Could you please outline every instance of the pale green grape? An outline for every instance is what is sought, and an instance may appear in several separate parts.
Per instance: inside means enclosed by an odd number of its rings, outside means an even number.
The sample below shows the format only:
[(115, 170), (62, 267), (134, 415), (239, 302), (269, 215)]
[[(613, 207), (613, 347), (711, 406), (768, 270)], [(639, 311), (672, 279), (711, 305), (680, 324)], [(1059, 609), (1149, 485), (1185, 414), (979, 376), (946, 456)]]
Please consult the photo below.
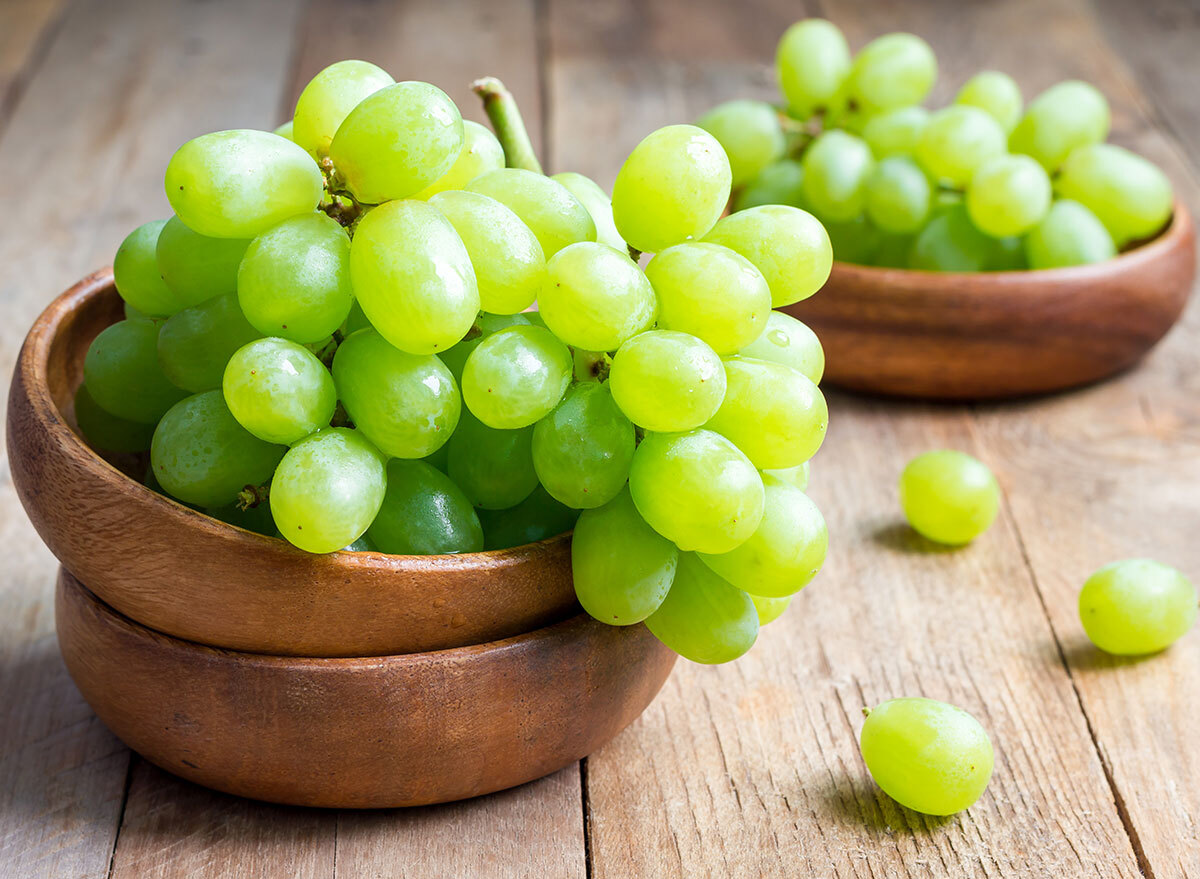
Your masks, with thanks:
[(915, 157), (924, 169), (936, 179), (957, 188), (966, 186), (978, 168), (990, 159), (1006, 153), (1006, 139), (1004, 131), (992, 116), (977, 107), (954, 104), (933, 114), (924, 128), (917, 143)]
[(166, 194), (175, 213), (189, 228), (202, 235), (219, 238), (249, 239), (289, 217), (314, 210), (321, 199), (324, 183), (320, 169), (302, 147), (268, 132), (242, 129), (206, 134), (185, 143), (170, 160), (165, 175)]
[(803, 167), (800, 161), (794, 159), (786, 158), (769, 165), (743, 187), (735, 193), (732, 210), (736, 212), (763, 205), (788, 205), (798, 207), (804, 207), (803, 180)]
[(820, 135), (806, 151), (802, 161), (804, 173), (803, 188), (806, 202), (817, 215), (834, 222), (844, 222), (852, 220), (864, 211), (867, 183), (873, 170), (874, 163), (870, 149), (862, 139), (845, 131), (831, 130)]
[(555, 408), (570, 384), (573, 371), (573, 362), (569, 349), (546, 328), (531, 326), (513, 326), (488, 335), (468, 356), (463, 372), (461, 384), (463, 399), (473, 415), (486, 425), (495, 429), (510, 430), (532, 425)]
[(288, 120), (277, 127), (273, 129), (272, 133), (285, 139), (291, 141), (295, 142), (294, 131), (294, 120)]
[(248, 321), (261, 332), (300, 343), (310, 343), (326, 338), (347, 320), (353, 300), (350, 273), (350, 241), (345, 231), (336, 221), (320, 212), (290, 218), (260, 235), (251, 242), (241, 262), (237, 277), (238, 300)]
[(539, 481), (555, 499), (573, 508), (590, 509), (609, 503), (626, 484), (635, 447), (635, 428), (615, 403), (607, 385), (599, 383), (581, 383), (571, 388), (556, 408), (535, 425), (532, 440), (532, 459)]
[(694, 662), (708, 664), (724, 663), (744, 655), (753, 645), (757, 637), (759, 625), (757, 611), (749, 595), (730, 584), (706, 566), (691, 552), (680, 553), (673, 583), (664, 601), (645, 621), (647, 628), (665, 645), (678, 654)]
[(96, 449), (112, 452), (140, 452), (149, 449), (155, 425), (130, 421), (110, 414), (95, 402), (84, 383), (79, 386), (74, 398), (75, 423), (88, 444)]
[(1111, 236), (1097, 217), (1088, 208), (1076, 201), (1064, 199), (1054, 201), (1044, 218), (1024, 238), (1024, 247), (1030, 268), (1041, 269), (1079, 265), (1101, 262), (1113, 257), (1117, 251)]
[(751, 599), (757, 612), (760, 627), (773, 622), (781, 616), (790, 604), (794, 596), (787, 596), (775, 598), (751, 595)]
[(374, 330), (362, 330), (344, 340), (335, 354), (332, 371), (339, 398), (358, 429), (387, 456), (402, 458), (422, 458), (432, 453), (449, 440), (459, 422), (461, 410), (461, 396), (450, 370), (435, 356), (410, 354), (395, 348)]
[(580, 512), (562, 504), (550, 496), (539, 484), (526, 498), (511, 508), (498, 510), (481, 509), (477, 511), (484, 530), (484, 550), (500, 550), (537, 542), (563, 534), (571, 530), (579, 517)]
[(196, 305), (213, 297), (236, 292), (239, 266), (250, 243), (248, 240), (208, 237), (194, 232), (177, 217), (172, 217), (166, 222), (159, 235), (156, 247), (156, 261), (161, 277), (174, 295), (177, 304), (175, 310)]
[(661, 432), (676, 432), (694, 429), (706, 423), (718, 410), (725, 395), (726, 382), (724, 368), (720, 358), (704, 341), (686, 333), (664, 330), (654, 330), (636, 336), (624, 344), (613, 358), (607, 383), (618, 406), (631, 421), (646, 429)]
[(934, 542), (950, 545), (963, 545), (969, 543), (989, 528), (999, 511), (1000, 490), (995, 478), (986, 465), (968, 454), (954, 450), (939, 450), (921, 454), (910, 461), (902, 473), (899, 484), (901, 504), (905, 515), (914, 530)]
[(700, 117), (695, 124), (713, 135), (721, 145), (729, 159), (733, 187), (739, 187), (756, 177), (766, 167), (783, 156), (785, 141), (777, 110), (766, 102), (746, 99), (738, 99), (719, 104)]
[(592, 351), (615, 351), (625, 340), (654, 324), (657, 304), (651, 277), (640, 269), (627, 255), (608, 246), (593, 242), (582, 242), (565, 247), (548, 261), (546, 280), (538, 299), (539, 313), (549, 329), (567, 345)]
[(1173, 207), (1173, 196), (1169, 180), (1153, 163), (1121, 147), (1108, 144), (1094, 144), (1076, 149), (1068, 156), (1055, 183), (1060, 196), (1077, 201), (1092, 211), (1108, 230), (1119, 248), (1132, 241), (1150, 237), (1160, 231), (1170, 219)]
[(980, 166), (973, 176), (967, 191), (966, 205), (971, 221), (980, 231), (997, 238), (1022, 235), (1038, 223), (1049, 209), (1052, 197), (1050, 180), (1042, 166), (1028, 156), (1018, 155), (1004, 155), (992, 159)]
[(965, 207), (956, 206), (934, 217), (917, 236), (910, 255), (910, 267), (919, 270), (953, 272), (979, 272), (985, 269), (995, 253), (996, 241), (978, 230), (970, 220)]
[(415, 199), (426, 200), (438, 193), (453, 190), (463, 190), (471, 181), (484, 174), (505, 167), (505, 158), (503, 149), (494, 134), (484, 126), (469, 120), (463, 120), (464, 139), (461, 152), (449, 170), (438, 179), (410, 197)]
[(454, 377), (456, 382), (461, 383), (463, 370), (470, 353), (488, 336), (495, 332), (513, 326), (529, 326), (534, 324), (529, 318), (537, 313), (526, 313), (506, 315), (496, 315), (484, 312), (478, 316), (474, 327), (467, 337), (449, 349), (438, 355)]
[(157, 354), (160, 367), (169, 380), (177, 386), (193, 393), (220, 388), (226, 365), (234, 351), (262, 335), (245, 320), (234, 294), (225, 294), (178, 312), (162, 324), (157, 337)]
[(779, 363), (791, 367), (807, 377), (815, 384), (819, 384), (824, 373), (825, 355), (818, 337), (807, 325), (783, 312), (772, 311), (768, 316), (764, 332), (754, 341), (737, 352), (742, 356)]
[(860, 109), (876, 112), (921, 103), (931, 90), (937, 75), (937, 61), (931, 47), (921, 38), (909, 33), (890, 33), (872, 40), (855, 55), (846, 82), (846, 95)]
[(959, 91), (955, 99), (955, 104), (974, 106), (985, 111), (995, 119), (1006, 133), (1011, 132), (1017, 124), (1021, 116), (1023, 100), (1020, 88), (1012, 77), (1000, 71), (986, 70), (976, 74), (967, 81)]
[(464, 187), (469, 191), (489, 196), (507, 206), (525, 223), (538, 239), (544, 255), (548, 259), (565, 247), (578, 242), (595, 241), (597, 236), (596, 226), (586, 207), (562, 184), (550, 178), (527, 170), (514, 168), (503, 168), (483, 174)]
[(126, 302), (123, 306), (122, 311), (125, 319), (130, 320), (138, 320), (147, 321), (160, 324), (165, 319), (161, 316), (154, 316), (143, 312), (133, 307)]
[(865, 125), (862, 135), (876, 159), (882, 159), (892, 156), (909, 156), (913, 155), (921, 135), (930, 118), (930, 112), (922, 106), (910, 106), (896, 109), (872, 117)]
[(483, 530), (478, 516), (464, 493), (444, 474), (426, 462), (419, 460), (392, 459), (387, 465), (386, 475), (387, 487), (381, 507), (367, 531), (367, 536), (380, 552), (398, 555), (428, 555), (452, 553), (479, 552), (484, 546)]
[(282, 536), (296, 546), (311, 553), (333, 552), (352, 543), (364, 534), (380, 510), (386, 490), (386, 475), (383, 455), (357, 431), (347, 428), (326, 428), (301, 440), (290, 448), (279, 463), (272, 480), (269, 498), (272, 515)]
[(114, 281), (119, 294), (127, 305), (148, 316), (165, 316), (173, 314), (183, 306), (179, 299), (163, 279), (156, 257), (157, 242), (167, 220), (156, 220), (141, 225), (127, 236), (117, 250), (113, 264)]
[(1058, 169), (1076, 147), (1104, 142), (1108, 134), (1110, 123), (1110, 111), (1104, 96), (1090, 84), (1079, 81), (1066, 81), (1057, 84), (1040, 94), (1031, 102), (1009, 138), (1008, 146), (1012, 152), (1030, 155), (1052, 173)]
[(356, 200), (370, 204), (407, 198), (419, 192), (448, 172), (458, 158), (464, 144), (464, 129), (461, 115), (451, 99), (437, 87), (425, 82), (404, 81), (383, 87), (358, 102), (341, 123), (329, 147), (329, 156)]
[(584, 175), (574, 172), (561, 172), (553, 175), (551, 179), (561, 184), (583, 205), (592, 218), (597, 231), (596, 241), (623, 251), (627, 251), (627, 244), (617, 231), (613, 218), (612, 203), (608, 194), (595, 182)]
[(833, 257), (842, 262), (868, 265), (872, 263), (883, 243), (883, 235), (869, 220), (865, 214), (847, 223), (826, 223), (824, 227), (829, 237)]
[(689, 125), (670, 125), (654, 131), (637, 145), (622, 165), (614, 185), (612, 203), (615, 224), (623, 239), (639, 251), (656, 253), (688, 239), (702, 237), (712, 228), (726, 207), (730, 196), (732, 176), (729, 160), (719, 142), (703, 129)]
[(330, 424), (337, 401), (337, 392), (328, 370), (311, 352), (296, 343), (281, 338), (264, 338), (249, 343), (234, 353), (224, 371), (222, 387), (227, 406), (241, 425), (258, 438), (273, 443), (291, 444)]
[(766, 476), (771, 476), (795, 486), (802, 491), (806, 491), (809, 483), (810, 469), (810, 462), (807, 461), (795, 467), (780, 469), (766, 469), (761, 472)]
[(731, 441), (713, 431), (700, 429), (684, 433), (649, 433), (637, 448), (630, 471), (630, 491), (639, 512), (651, 527), (683, 549), (717, 553), (728, 552), (749, 538), (758, 526), (763, 515), (764, 493), (762, 481), (753, 464)]
[(828, 107), (850, 69), (851, 57), (848, 45), (840, 30), (832, 23), (823, 19), (809, 18), (794, 24), (786, 30), (776, 50), (776, 70), (781, 90), (787, 101), (790, 112), (798, 118), (805, 118)]
[(486, 426), (468, 411), (463, 412), (458, 426), (449, 442), (447, 474), (464, 492), (476, 508), (503, 510), (515, 506), (528, 497), (538, 484), (532, 457), (532, 427), (510, 430), (497, 430)]
[(297, 144), (318, 157), (327, 155), (334, 136), (349, 113), (365, 98), (395, 81), (389, 74), (374, 64), (359, 60), (343, 60), (330, 65), (322, 70), (308, 82), (298, 98), (293, 118), (293, 139)]
[(932, 192), (928, 178), (918, 165), (911, 159), (905, 156), (892, 156), (879, 161), (866, 184), (866, 214), (875, 226), (887, 233), (898, 234), (914, 233), (924, 226), (929, 216)]
[(1089, 640), (1106, 653), (1120, 655), (1143, 655), (1164, 650), (1190, 630), (1196, 621), (1199, 596), (1195, 587), (1179, 570), (1149, 559), (1129, 559), (1112, 563), (1095, 572), (1083, 585), (1078, 602), (1080, 618)]
[(366, 317), (380, 334), (397, 348), (417, 355), (444, 351), (462, 339), (472, 325), (480, 307), (476, 277), (466, 248), (452, 224), (435, 208), (424, 202), (411, 201), (392, 201), (368, 212), (359, 222), (351, 245), (350, 266), (354, 293)]
[(156, 428), (151, 445), (151, 467), (158, 483), (166, 492), (184, 502), (204, 507), (219, 507), (232, 503), (244, 487), (262, 485), (269, 480), (287, 448), (262, 441), (245, 430), (231, 414), (219, 389), (190, 396), (173, 406), (163, 417)]
[(864, 761), (874, 780), (886, 794), (907, 808), (930, 815), (950, 815), (972, 806), (986, 789), (992, 773), (994, 757), (992, 745), (986, 732), (972, 715), (950, 704), (923, 698), (900, 698), (884, 702), (869, 711), (860, 734), (860, 745)]
[(152, 424), (158, 421), (164, 413), (188, 394), (169, 381), (160, 368), (157, 352), (158, 323), (139, 320), (123, 320), (106, 328), (92, 341), (84, 360), (84, 380), (94, 401), (107, 412), (122, 419), (139, 423)]

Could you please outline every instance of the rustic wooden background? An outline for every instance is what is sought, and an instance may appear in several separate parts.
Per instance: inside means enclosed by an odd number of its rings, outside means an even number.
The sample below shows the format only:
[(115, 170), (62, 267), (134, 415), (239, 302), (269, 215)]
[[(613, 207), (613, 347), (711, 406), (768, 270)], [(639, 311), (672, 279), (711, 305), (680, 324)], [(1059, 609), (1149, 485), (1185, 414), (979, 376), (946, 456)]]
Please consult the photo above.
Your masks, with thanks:
[[(56, 652), (51, 603), (54, 562), (25, 520), (6, 473), (0, 491), (0, 875), (7, 877), (345, 877), (608, 877), (911, 876), (1200, 877), (1200, 634), (1194, 632), (1164, 655), (1137, 661), (1109, 659), (1087, 645), (1074, 610), (1079, 584), (1102, 562), (1148, 554), (1200, 575), (1200, 304), (1142, 367), (1118, 380), (1072, 395), (1002, 406), (910, 406), (831, 395), (832, 431), (814, 466), (813, 494), (828, 516), (834, 547), (826, 570), (741, 662), (715, 669), (683, 664), (646, 715), (601, 752), (543, 781), (476, 801), (408, 812), (336, 813), (272, 807), (218, 795), (176, 780), (130, 754), (93, 716), (68, 679)], [(855, 47), (886, 30), (912, 29), (933, 43), (942, 65), (938, 101), (981, 66), (1009, 70), (1030, 94), (1066, 76), (1098, 84), (1114, 106), (1114, 137), (1162, 164), (1192, 209), (1199, 207), (1195, 154), (1200, 148), (1200, 10), (1193, 0), (1020, 0), (1016, 2), (629, 0), (409, 0), (405, 2), (0, 0), (0, 159), (5, 205), (0, 246), (0, 360), (7, 374), (31, 320), (68, 283), (108, 260), (127, 229), (167, 212), (160, 176), (174, 147), (205, 130), (276, 125), (312, 73), (338, 58), (369, 58), (398, 77), (433, 80), (480, 119), (466, 84), (479, 74), (501, 75), (518, 95), (549, 168), (586, 172), (608, 185), (627, 150), (653, 126), (690, 119), (721, 98), (772, 94), (770, 63), (776, 38), (790, 21), (816, 13), (836, 20)], [(859, 707), (888, 697), (919, 694), (952, 701), (976, 714), (997, 744), (996, 774), (985, 797), (965, 815), (931, 820), (899, 808), (872, 785), (858, 754)], [(966, 449), (991, 464), (1006, 491), (1002, 517), (974, 547), (947, 553), (921, 543), (900, 522), (893, 483), (909, 456), (938, 445)]]

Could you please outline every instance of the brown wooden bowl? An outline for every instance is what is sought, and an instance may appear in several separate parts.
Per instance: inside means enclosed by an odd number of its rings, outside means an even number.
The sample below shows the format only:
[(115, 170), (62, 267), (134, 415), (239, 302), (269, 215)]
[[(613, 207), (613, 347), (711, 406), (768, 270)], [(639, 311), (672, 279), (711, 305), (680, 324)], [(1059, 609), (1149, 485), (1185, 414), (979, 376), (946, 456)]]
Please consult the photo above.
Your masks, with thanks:
[(10, 390), (7, 421), (9, 463), (17, 492), (38, 532), (57, 558), (107, 604), (147, 626), (191, 641), (245, 651), (302, 656), (363, 656), (422, 652), (488, 642), (532, 631), (578, 613), (571, 577), (569, 535), (508, 550), (444, 556), (395, 556), (378, 553), (308, 554), (283, 541), (251, 533), (207, 517), (146, 488), (104, 461), (72, 429), (74, 392), (82, 380), (82, 362), (88, 346), (100, 330), (122, 317), (122, 304), (113, 286), (110, 270), (88, 276), (55, 300), (33, 325), (22, 348)]
[(1103, 263), (1059, 269), (967, 274), (890, 269), (835, 263), (829, 280), (818, 295), (783, 309), (815, 330), (828, 356), (825, 376), (828, 383), (849, 390), (915, 398), (969, 400), (1009, 398), (1061, 390), (1094, 382), (1130, 367), (1146, 354), (1178, 319), (1190, 293), (1195, 274), (1194, 226), (1185, 205), (1177, 202), (1172, 222), (1156, 239)]
[(162, 635), (117, 614), (62, 569), (56, 595), (57, 639), (69, 672), (95, 713), (120, 739), (156, 765), (199, 784), (241, 796), (304, 806), (367, 808), (421, 805), (472, 797), (517, 785), (556, 771), (599, 748), (640, 715), (667, 679), (677, 657), (642, 626), (612, 627), (582, 615), (524, 635), (477, 646), (399, 656), (330, 659), (269, 656), (216, 649)]

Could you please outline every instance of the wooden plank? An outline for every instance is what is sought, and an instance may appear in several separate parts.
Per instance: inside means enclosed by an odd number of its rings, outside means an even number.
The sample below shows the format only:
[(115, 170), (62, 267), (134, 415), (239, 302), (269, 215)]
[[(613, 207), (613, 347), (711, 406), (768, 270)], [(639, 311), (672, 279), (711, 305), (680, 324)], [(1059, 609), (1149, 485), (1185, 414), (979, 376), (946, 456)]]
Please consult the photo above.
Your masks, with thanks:
[(0, 132), (10, 117), (25, 87), (44, 56), (57, 31), (67, 4), (66, 0), (6, 0), (0, 7)]

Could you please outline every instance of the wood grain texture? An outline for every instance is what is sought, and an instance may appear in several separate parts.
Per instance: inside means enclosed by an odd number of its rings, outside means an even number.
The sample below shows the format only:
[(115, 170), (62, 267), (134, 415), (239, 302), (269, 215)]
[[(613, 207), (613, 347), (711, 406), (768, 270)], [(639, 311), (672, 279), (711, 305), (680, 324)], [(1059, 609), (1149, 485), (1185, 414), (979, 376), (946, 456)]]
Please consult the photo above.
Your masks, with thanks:
[(5, 0), (0, 6), (0, 132), (13, 112), (25, 87), (38, 68), (61, 23), (68, 0)]

